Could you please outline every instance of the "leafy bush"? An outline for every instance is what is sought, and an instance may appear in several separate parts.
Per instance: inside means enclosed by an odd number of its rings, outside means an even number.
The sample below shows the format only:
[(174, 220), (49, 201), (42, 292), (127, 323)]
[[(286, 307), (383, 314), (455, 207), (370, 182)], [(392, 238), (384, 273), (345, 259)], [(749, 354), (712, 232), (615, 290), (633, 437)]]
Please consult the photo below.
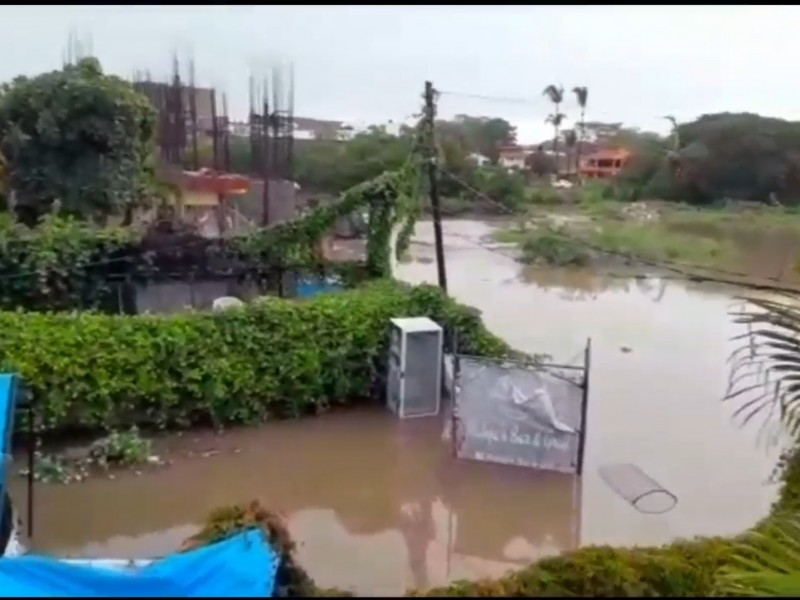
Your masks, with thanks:
[(73, 219), (47, 215), (37, 228), (29, 228), (5, 217), (0, 220), (0, 309), (55, 310), (100, 308), (120, 291), (113, 282), (132, 280), (145, 282), (182, 273), (185, 279), (224, 276), (262, 281), (278, 274), (276, 270), (304, 273), (322, 268), (314, 251), (315, 243), (330, 230), (338, 218), (366, 208), (370, 209), (364, 269), (350, 263), (325, 265), (350, 283), (369, 277), (391, 276), (390, 241), (393, 226), (401, 225), (395, 250), (401, 252), (407, 247), (418, 211), (418, 198), (412, 197), (419, 175), (416, 163), (411, 158), (402, 171), (388, 172), (348, 189), (337, 202), (321, 206), (305, 215), (250, 234), (212, 240), (185, 231), (155, 228), (145, 232), (124, 228), (98, 228)]
[(26, 223), (35, 223), (58, 200), (64, 213), (102, 222), (108, 217), (147, 203), (154, 193), (154, 156), (157, 115), (146, 97), (136, 92), (130, 84), (118, 77), (104, 74), (96, 59), (86, 58), (73, 65), (31, 78), (21, 76), (11, 82), (0, 99), (0, 151), (4, 154), (7, 186), (15, 191), (17, 200), (16, 212)]
[(279, 516), (264, 509), (258, 502), (254, 501), (250, 505), (225, 507), (212, 511), (201, 530), (195, 535), (184, 541), (182, 549), (188, 550), (201, 546), (218, 542), (240, 531), (254, 527), (261, 528), (274, 551), (280, 558), (280, 563), (276, 574), (274, 596), (279, 597), (313, 596), (316, 589), (312, 580), (301, 566), (297, 564), (295, 557), (295, 545), (284, 522)]
[(537, 231), (526, 236), (521, 246), (521, 261), (527, 264), (543, 264), (561, 267), (570, 266), (584, 266), (590, 261), (590, 255), (585, 246), (576, 241), (559, 234), (558, 231), (544, 227), (541, 231)]
[(458, 328), (460, 347), (471, 354), (494, 355), (510, 352), (507, 346), (483, 327), (477, 313), (450, 300), (432, 286), (411, 287), (390, 281), (377, 281), (363, 288), (324, 295), (302, 301), (269, 298), (247, 309), (217, 313), (190, 313), (174, 316), (125, 316), (96, 314), (0, 312), (3, 343), (0, 347), (0, 369), (19, 372), (41, 408), (44, 428), (112, 428), (133, 423), (166, 425), (211, 420), (217, 424), (254, 422), (275, 415), (298, 415), (369, 397), (382, 388), (390, 318), (425, 314), (442, 324)]
[(539, 189), (533, 189), (528, 192), (527, 201), (531, 204), (545, 206), (555, 206), (564, 204), (564, 199), (557, 189), (549, 188), (541, 188)]

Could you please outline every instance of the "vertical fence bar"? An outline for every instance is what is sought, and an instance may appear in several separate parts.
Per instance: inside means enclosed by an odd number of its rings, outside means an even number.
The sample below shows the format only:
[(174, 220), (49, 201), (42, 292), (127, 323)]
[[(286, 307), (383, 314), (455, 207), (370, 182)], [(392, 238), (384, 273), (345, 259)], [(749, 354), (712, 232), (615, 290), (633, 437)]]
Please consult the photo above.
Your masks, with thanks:
[(451, 328), (450, 343), (453, 360), (451, 395), (450, 401), (451, 405), (451, 437), (453, 457), (458, 458), (459, 443), (458, 438), (458, 381), (460, 377), (460, 362), (458, 358), (459, 349), (458, 346), (458, 335), (457, 328)]
[(586, 440), (587, 432), (587, 420), (588, 408), (589, 388), (591, 365), (591, 338), (588, 338), (585, 350), (584, 367), (584, 376), (582, 400), (581, 411), (581, 425), (579, 441), (578, 454), (577, 474), (582, 476), (584, 465)]
[(195, 273), (191, 272), (189, 280), (190, 302), (192, 309), (196, 308), (196, 300), (194, 283), (195, 277)]
[(119, 280), (117, 283), (117, 306), (118, 310), (117, 314), (120, 315), (124, 314), (123, 288), (124, 284), (124, 280)]

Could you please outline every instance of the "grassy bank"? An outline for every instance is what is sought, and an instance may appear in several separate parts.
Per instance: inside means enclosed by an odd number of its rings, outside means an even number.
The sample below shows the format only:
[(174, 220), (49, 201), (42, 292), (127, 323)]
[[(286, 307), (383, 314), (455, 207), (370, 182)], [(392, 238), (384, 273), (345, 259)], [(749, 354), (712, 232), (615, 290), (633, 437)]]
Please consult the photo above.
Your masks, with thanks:
[(630, 262), (673, 262), (704, 267), (735, 269), (752, 247), (753, 240), (758, 241), (762, 254), (771, 246), (776, 260), (794, 260), (794, 255), (786, 257), (784, 249), (794, 253), (794, 241), (800, 232), (800, 214), (796, 210), (772, 208), (712, 208), (697, 209), (676, 204), (654, 202), (633, 204), (601, 199), (596, 199), (555, 207), (539, 206), (516, 224), (494, 234), (498, 242), (519, 244), (523, 263), (564, 266)]
[(702, 266), (713, 266), (731, 261), (737, 250), (728, 242), (673, 231), (661, 224), (639, 224), (619, 222), (607, 222), (596, 226), (587, 225), (554, 227), (542, 225), (498, 231), (495, 235), (496, 241), (519, 244), (521, 252), (521, 260), (527, 264), (543, 264), (555, 266), (581, 266), (601, 262), (633, 262), (637, 259), (655, 262), (684, 262)]
[(164, 426), (209, 422), (220, 424), (257, 422), (273, 416), (295, 416), (381, 395), (391, 317), (425, 315), (459, 331), (459, 343), (468, 353), (489, 355), (508, 353), (508, 347), (484, 328), (476, 312), (445, 297), (435, 286), (414, 287), (384, 280), (361, 288), (300, 301), (271, 299), (244, 309), (222, 313), (189, 313), (171, 316), (124, 316), (89, 313), (0, 313), (3, 343), (0, 347), (0, 370), (19, 373), (40, 408), (45, 430), (108, 429), (136, 424)]

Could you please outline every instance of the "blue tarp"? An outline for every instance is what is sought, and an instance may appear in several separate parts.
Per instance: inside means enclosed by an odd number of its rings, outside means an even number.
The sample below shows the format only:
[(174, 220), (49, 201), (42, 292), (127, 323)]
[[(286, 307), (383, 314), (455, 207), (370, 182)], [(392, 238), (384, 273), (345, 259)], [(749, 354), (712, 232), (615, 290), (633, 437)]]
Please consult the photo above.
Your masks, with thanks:
[(6, 456), (10, 454), (11, 450), (11, 441), (13, 430), (14, 411), (16, 407), (17, 380), (17, 376), (13, 374), (0, 374), (0, 502), (2, 500), (6, 479)]
[(0, 559), (0, 597), (271, 597), (279, 559), (267, 542), (261, 529), (252, 529), (220, 542), (185, 552), (170, 555), (139, 569), (121, 570), (72, 564), (45, 557), (28, 555), (21, 557)]
[(337, 278), (329, 277), (325, 278), (321, 277), (308, 277), (299, 280), (296, 287), (296, 293), (298, 298), (307, 298), (322, 293), (343, 289), (343, 285)]

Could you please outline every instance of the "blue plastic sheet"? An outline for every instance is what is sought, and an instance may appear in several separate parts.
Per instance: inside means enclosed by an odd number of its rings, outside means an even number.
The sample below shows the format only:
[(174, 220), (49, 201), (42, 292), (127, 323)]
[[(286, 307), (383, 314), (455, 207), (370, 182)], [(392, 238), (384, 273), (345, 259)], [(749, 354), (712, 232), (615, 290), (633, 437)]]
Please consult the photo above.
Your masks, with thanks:
[(13, 432), (13, 420), (16, 401), (17, 385), (17, 376), (13, 374), (0, 374), (0, 499), (2, 499), (5, 487), (6, 479), (6, 456), (10, 454), (11, 450), (11, 440)]
[(306, 298), (314, 296), (318, 294), (342, 289), (343, 287), (340, 281), (334, 278), (312, 277), (309, 277), (298, 280), (296, 288), (296, 293), (298, 298)]
[(0, 597), (272, 597), (279, 559), (267, 542), (262, 529), (252, 529), (220, 542), (188, 551), (167, 556), (139, 569), (118, 570), (67, 563), (51, 558), (29, 555), (21, 557), (0, 559)]

